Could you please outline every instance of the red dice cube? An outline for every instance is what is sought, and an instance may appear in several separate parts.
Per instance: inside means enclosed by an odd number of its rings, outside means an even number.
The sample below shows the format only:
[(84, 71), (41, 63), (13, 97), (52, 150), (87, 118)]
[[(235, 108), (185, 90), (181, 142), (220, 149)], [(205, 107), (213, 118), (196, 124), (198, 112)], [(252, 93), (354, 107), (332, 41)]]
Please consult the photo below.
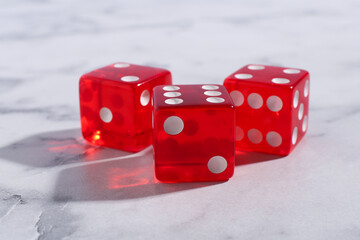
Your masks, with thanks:
[(154, 130), (154, 148), (155, 170), (156, 177), (161, 181), (168, 182), (215, 181), (220, 181), (227, 180), (233, 175), (234, 167), (235, 141), (235, 109), (228, 93), (224, 87), (220, 85), (178, 85), (176, 86), (158, 86), (154, 88), (154, 108), (153, 112)]
[(307, 130), (308, 122), (309, 98), (309, 74), (306, 70), (260, 65), (247, 65), (229, 76), (225, 79), (224, 84), (231, 96), (236, 107), (236, 150), (242, 150), (262, 152), (281, 155), (288, 155), (303, 137)]
[(126, 63), (115, 63), (85, 74), (80, 79), (79, 85), (80, 99), (81, 125), (83, 137), (92, 144), (105, 146), (132, 152), (137, 152), (150, 145), (152, 141), (152, 126), (151, 122), (152, 108), (151, 100), (153, 87), (160, 85), (172, 83), (171, 74), (169, 71), (163, 69), (137, 65)]

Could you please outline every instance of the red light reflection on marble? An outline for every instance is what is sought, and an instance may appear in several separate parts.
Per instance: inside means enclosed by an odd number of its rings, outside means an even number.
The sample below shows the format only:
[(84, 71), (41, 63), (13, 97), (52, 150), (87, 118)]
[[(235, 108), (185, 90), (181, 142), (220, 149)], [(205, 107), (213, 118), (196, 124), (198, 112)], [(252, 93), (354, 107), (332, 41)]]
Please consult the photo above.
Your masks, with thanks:
[(103, 141), (102, 142), (101, 135), (101, 131), (99, 130), (95, 132), (91, 138), (91, 143), (98, 145), (101, 145)]
[[(47, 150), (54, 153), (59, 154), (80, 155), (83, 160), (88, 161), (98, 160), (98, 158), (94, 157), (94, 153), (102, 149), (98, 146), (93, 146), (89, 144), (81, 137), (78, 138), (73, 138), (54, 140), (50, 140), (46, 142)], [(96, 131), (98, 132), (94, 135), (94, 139), (99, 140), (101, 139), (100, 135), (100, 131)]]
[(70, 144), (66, 145), (53, 147), (51, 147), (47, 149), (54, 152), (59, 151), (64, 151), (64, 150), (77, 148), (80, 146), (77, 144)]
[(152, 179), (148, 177), (145, 175), (153, 170), (148, 167), (144, 167), (142, 168), (132, 169), (128, 169), (114, 168), (109, 171), (110, 176), (109, 177), (108, 188), (111, 189), (119, 189), (133, 187), (144, 185), (151, 183), (154, 183)]
[(235, 164), (236, 166), (243, 165), (259, 163), (278, 159), (284, 157), (282, 156), (264, 153), (256, 152), (251, 152), (236, 150), (235, 153)]

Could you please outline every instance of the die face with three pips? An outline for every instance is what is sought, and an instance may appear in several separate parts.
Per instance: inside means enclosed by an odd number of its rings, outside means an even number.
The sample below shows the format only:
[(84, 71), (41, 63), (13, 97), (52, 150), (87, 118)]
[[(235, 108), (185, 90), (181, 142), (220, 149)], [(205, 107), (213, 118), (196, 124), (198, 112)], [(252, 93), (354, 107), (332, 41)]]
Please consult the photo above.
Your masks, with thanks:
[(236, 109), (236, 150), (243, 150), (270, 153), (271, 154), (286, 155), (290, 153), (303, 137), (307, 130), (308, 122), (309, 100), (309, 73), (305, 70), (289, 68), (260, 65), (247, 65), (229, 76), (225, 79), (224, 84), (232, 98)]
[(171, 73), (164, 69), (156, 68), (125, 63), (115, 63), (85, 74), (80, 79), (79, 85), (80, 105), (82, 134), (85, 139), (93, 144), (134, 152), (140, 151), (151, 144), (152, 140), (152, 128), (151, 124), (152, 108), (151, 103), (153, 86), (167, 84), (172, 84)]
[(154, 130), (154, 149), (155, 171), (156, 177), (160, 180), (166, 182), (216, 181), (225, 180), (229, 179), (233, 174), (234, 169), (235, 137), (235, 110), (231, 99), (224, 86), (218, 85), (177, 85), (175, 86), (158, 86), (154, 88), (154, 108), (153, 112)]

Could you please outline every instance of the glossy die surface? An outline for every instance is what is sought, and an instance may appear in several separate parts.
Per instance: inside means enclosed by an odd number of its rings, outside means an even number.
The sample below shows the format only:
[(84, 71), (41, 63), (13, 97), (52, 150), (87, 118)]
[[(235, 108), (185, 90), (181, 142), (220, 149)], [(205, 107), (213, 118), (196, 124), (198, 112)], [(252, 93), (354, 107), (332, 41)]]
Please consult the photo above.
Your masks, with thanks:
[(172, 84), (171, 75), (169, 71), (162, 69), (125, 63), (116, 63), (111, 65), (101, 68), (85, 74), (80, 78), (79, 86), (80, 100), (81, 125), (83, 137), (92, 144), (105, 146), (122, 150), (134, 152), (141, 150), (151, 144), (152, 134), (152, 126), (151, 122), (152, 108), (151, 104), (152, 92), (153, 87), (163, 84)]
[(224, 87), (220, 85), (178, 85), (176, 86), (159, 86), (154, 88), (154, 111), (153, 115), (154, 127), (154, 146), (155, 172), (156, 176), (160, 181), (169, 182), (214, 181), (228, 180), (233, 174), (234, 169), (235, 137), (234, 131), (235, 121), (235, 110), (230, 97), (228, 93)]
[(229, 76), (224, 82), (224, 85), (230, 93), (236, 107), (236, 150), (242, 150), (262, 152), (281, 155), (288, 155), (303, 137), (307, 131), (309, 103), (309, 74), (306, 70), (279, 67), (260, 65), (247, 65)]

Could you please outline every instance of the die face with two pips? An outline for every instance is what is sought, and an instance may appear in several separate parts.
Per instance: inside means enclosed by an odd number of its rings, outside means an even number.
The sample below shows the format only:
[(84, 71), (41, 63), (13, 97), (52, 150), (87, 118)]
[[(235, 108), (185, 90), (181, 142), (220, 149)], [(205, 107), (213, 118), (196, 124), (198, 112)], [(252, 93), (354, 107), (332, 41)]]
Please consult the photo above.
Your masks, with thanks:
[(152, 108), (152, 90), (156, 85), (172, 84), (171, 73), (163, 69), (137, 65), (126, 63), (115, 63), (85, 74), (80, 79), (79, 83), (80, 103), (81, 123), (82, 133), (85, 139), (93, 144), (134, 152), (140, 151), (151, 144), (152, 140), (152, 126), (151, 122)]
[(247, 65), (229, 76), (225, 79), (224, 84), (230, 94), (236, 108), (236, 150), (242, 150), (262, 152), (273, 154), (284, 155), (288, 155), (303, 137), (307, 131), (309, 102), (309, 74), (306, 70), (260, 65)]
[(158, 86), (154, 88), (154, 107), (153, 111), (154, 135), (154, 149), (155, 171), (156, 177), (160, 180), (166, 182), (214, 181), (220, 181), (229, 179), (233, 174), (234, 169), (235, 137), (234, 131), (235, 123), (235, 110), (231, 99), (224, 86), (218, 85), (177, 85), (175, 86)]

